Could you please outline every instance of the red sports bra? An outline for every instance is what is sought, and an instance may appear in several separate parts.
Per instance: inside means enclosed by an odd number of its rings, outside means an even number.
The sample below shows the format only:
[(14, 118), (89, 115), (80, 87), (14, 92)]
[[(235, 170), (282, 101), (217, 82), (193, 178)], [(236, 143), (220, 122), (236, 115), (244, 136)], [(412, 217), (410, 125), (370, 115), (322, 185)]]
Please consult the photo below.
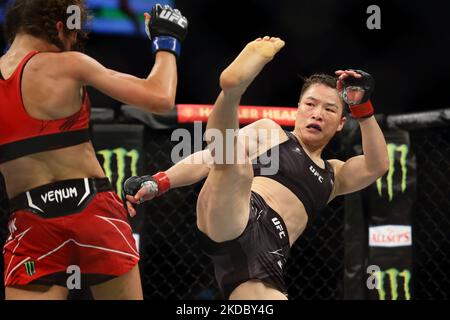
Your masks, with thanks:
[(82, 106), (79, 112), (69, 117), (55, 120), (39, 120), (31, 117), (25, 109), (22, 98), (21, 85), (23, 70), (28, 61), (39, 52), (33, 51), (26, 55), (10, 78), (4, 80), (0, 72), (0, 163), (4, 163), (28, 155), (36, 153), (68, 147), (84, 143), (90, 140), (89, 126), (90, 110), (90, 105), (87, 93), (85, 92)]

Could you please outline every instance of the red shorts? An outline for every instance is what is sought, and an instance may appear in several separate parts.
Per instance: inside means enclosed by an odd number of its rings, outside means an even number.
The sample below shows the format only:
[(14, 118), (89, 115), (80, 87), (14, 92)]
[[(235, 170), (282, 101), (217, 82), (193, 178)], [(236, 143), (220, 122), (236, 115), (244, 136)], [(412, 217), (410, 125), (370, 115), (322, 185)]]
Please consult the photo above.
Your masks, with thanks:
[[(57, 285), (66, 286), (67, 279), (74, 274), (74, 270), (79, 270), (83, 285), (95, 285), (127, 273), (139, 262), (139, 255), (125, 209), (120, 199), (112, 190), (106, 179), (81, 179), (59, 182), (34, 189), (11, 200), (12, 214), (9, 221), (9, 236), (4, 246), (4, 282), (6, 286), (33, 284)], [(15, 210), (18, 206), (26, 209)]]

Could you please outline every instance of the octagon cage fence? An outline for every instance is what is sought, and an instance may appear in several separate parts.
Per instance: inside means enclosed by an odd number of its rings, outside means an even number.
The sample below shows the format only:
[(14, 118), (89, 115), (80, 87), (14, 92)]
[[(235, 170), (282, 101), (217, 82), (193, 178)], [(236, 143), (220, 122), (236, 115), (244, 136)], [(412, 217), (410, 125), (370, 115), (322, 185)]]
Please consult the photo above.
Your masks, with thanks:
[[(384, 129), (394, 127), (409, 131), (411, 149), (416, 156), (417, 166), (417, 194), (411, 213), (412, 239), (412, 299), (448, 299), (450, 291), (450, 233), (450, 201), (448, 196), (450, 192), (450, 139), (450, 109), (429, 112), (391, 116), (378, 115), (377, 119)], [(140, 209), (139, 216), (132, 224), (139, 230), (140, 268), (143, 290), (145, 299), (221, 299), (216, 283), (212, 262), (202, 251), (197, 243), (193, 230), (196, 226), (196, 201), (203, 182), (174, 190), (150, 202)], [(359, 226), (364, 236), (358, 239), (352, 236), (352, 220), (347, 218), (352, 212), (350, 196), (336, 198), (308, 227), (292, 248), (285, 274), (290, 299), (318, 300), (369, 299), (368, 290), (353, 290), (355, 286), (361, 288), (366, 282), (365, 264), (368, 249), (367, 220), (363, 219)], [(93, 127), (94, 135), (97, 126), (106, 126), (110, 129), (129, 127), (142, 128), (142, 154), (140, 168), (140, 174), (152, 174), (172, 166), (171, 153), (176, 143), (170, 139), (174, 129), (181, 126), (192, 131), (193, 125), (171, 123), (168, 117), (142, 115), (130, 108), (125, 110), (116, 118), (106, 110), (97, 110), (93, 115)], [(325, 151), (324, 158), (346, 159), (354, 154), (360, 133), (355, 123), (350, 123), (342, 134), (336, 137)], [(0, 242), (2, 247), (8, 236), (9, 207), (3, 179), (1, 177), (0, 198)], [(358, 247), (362, 265), (358, 270), (360, 277), (351, 276), (354, 247)], [(73, 299), (91, 298), (89, 290), (73, 290), (68, 298)], [(4, 270), (3, 255), (0, 259), (0, 275)], [(0, 285), (0, 298), (4, 298), (3, 281)], [(133, 173), (129, 171), (123, 174), (128, 176)]]

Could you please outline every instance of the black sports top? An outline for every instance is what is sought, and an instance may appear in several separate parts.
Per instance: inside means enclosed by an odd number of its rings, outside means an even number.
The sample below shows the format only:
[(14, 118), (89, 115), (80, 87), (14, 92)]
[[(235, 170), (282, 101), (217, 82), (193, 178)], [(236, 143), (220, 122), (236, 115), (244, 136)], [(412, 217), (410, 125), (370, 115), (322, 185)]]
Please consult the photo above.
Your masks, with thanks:
[[(325, 169), (321, 168), (314, 163), (305, 151), (293, 133), (285, 131), (289, 139), (286, 141), (270, 149), (264, 159), (260, 156), (253, 161), (253, 165), (254, 177), (263, 176), (275, 180), (293, 192), (303, 204), (310, 219), (325, 208), (331, 194), (334, 182), (334, 173), (333, 169), (329, 163), (325, 161)], [(273, 175), (268, 175), (261, 169), (270, 167), (278, 164), (278, 171)], [(278, 147), (279, 157), (272, 156)], [(278, 159), (279, 163), (272, 163)]]

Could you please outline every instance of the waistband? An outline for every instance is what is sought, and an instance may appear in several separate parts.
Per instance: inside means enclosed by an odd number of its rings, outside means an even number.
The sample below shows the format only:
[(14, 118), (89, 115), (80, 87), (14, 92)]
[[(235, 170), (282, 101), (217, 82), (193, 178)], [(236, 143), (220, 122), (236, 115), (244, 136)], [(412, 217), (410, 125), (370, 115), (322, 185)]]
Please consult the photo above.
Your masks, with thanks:
[(83, 179), (77, 179), (65, 180), (43, 185), (20, 194), (9, 201), (11, 213), (21, 210), (30, 211), (39, 215), (44, 218), (52, 218), (80, 212), (87, 206), (97, 193), (109, 191), (113, 191), (113, 188), (108, 178), (85, 178)]

